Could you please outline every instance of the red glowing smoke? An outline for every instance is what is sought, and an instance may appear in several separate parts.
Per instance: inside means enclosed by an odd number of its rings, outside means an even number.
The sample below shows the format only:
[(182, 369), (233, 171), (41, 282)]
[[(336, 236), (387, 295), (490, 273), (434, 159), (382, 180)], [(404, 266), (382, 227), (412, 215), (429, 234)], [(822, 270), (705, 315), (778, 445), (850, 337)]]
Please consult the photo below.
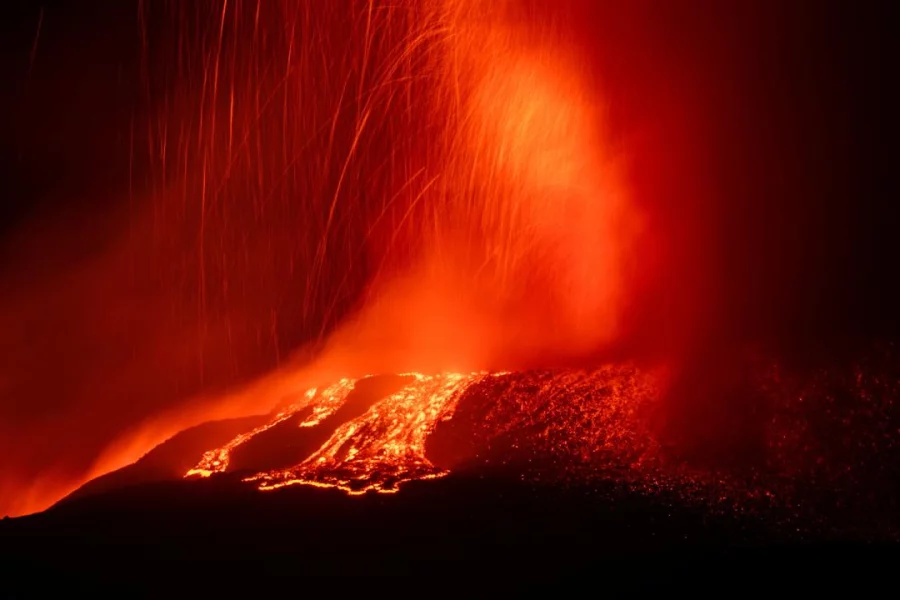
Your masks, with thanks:
[[(656, 277), (700, 254), (687, 239), (699, 228), (665, 222), (675, 211), (649, 212), (645, 196), (668, 186), (690, 196), (686, 139), (699, 140), (683, 85), (674, 85), (655, 109), (631, 108), (629, 93), (616, 93), (615, 84), (644, 99), (660, 90), (647, 83), (665, 70), (644, 55), (651, 20), (640, 10), (612, 10), (598, 17), (590, 3), (575, 1), (553, 8), (540, 2), (463, 0), (307, 2), (219, 2), (141, 7), (142, 113), (130, 131), (135, 173), (125, 227), (97, 262), (33, 290), (35, 314), (64, 313), (66, 319), (3, 335), (13, 349), (52, 329), (67, 341), (61, 357), (38, 349), (28, 364), (41, 366), (27, 382), (15, 366), (5, 394), (66, 395), (65, 411), (3, 426), (1, 513), (20, 514), (42, 509), (86, 479), (127, 464), (177, 431), (203, 421), (264, 412), (308, 384), (339, 375), (418, 370), (503, 368), (567, 359), (609, 349), (649, 330), (652, 341), (680, 339), (704, 305), (697, 302), (695, 281)], [(597, 40), (579, 24), (606, 18), (631, 31)], [(64, 388), (37, 381), (44, 374), (58, 374), (67, 363), (72, 368)], [(679, 326), (663, 330), (645, 324), (655, 311)], [(282, 353), (301, 346), (314, 351), (286, 361)], [(703, 263), (694, 259), (691, 277), (704, 280)], [(33, 302), (26, 300), (6, 313), (19, 316)], [(40, 451), (29, 439), (53, 439)], [(265, 377), (253, 378), (275, 363), (281, 367)], [(647, 304), (663, 288), (667, 301)], [(65, 310), (46, 299), (55, 293)], [(90, 339), (90, 353), (77, 346)]]

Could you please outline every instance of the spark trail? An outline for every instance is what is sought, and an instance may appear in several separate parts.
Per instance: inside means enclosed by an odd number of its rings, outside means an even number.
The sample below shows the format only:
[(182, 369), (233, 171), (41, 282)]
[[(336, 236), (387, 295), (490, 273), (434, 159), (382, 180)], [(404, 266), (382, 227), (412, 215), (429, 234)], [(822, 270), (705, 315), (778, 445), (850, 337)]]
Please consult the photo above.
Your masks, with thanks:
[[(495, 371), (601, 347), (616, 341), (627, 291), (622, 264), (631, 251), (636, 213), (617, 172), (616, 153), (603, 123), (602, 94), (584, 54), (566, 35), (565, 12), (532, 0), (279, 0), (275, 1), (213, 0), (206, 2), (140, 2), (141, 100), (131, 127), (133, 173), (125, 250), (134, 304), (122, 312), (153, 316), (151, 329), (175, 332), (119, 391), (124, 396), (151, 380), (166, 382), (114, 432), (99, 433), (94, 452), (67, 480), (56, 481), (18, 513), (42, 509), (83, 481), (129, 464), (176, 433), (211, 419), (267, 414), (281, 396), (266, 388), (266, 371), (291, 372), (299, 379), (334, 381), (367, 373)], [(227, 450), (198, 469), (210, 471), (230, 456)], [(542, 10), (563, 20), (540, 18)], [(127, 277), (110, 277), (111, 288)]]

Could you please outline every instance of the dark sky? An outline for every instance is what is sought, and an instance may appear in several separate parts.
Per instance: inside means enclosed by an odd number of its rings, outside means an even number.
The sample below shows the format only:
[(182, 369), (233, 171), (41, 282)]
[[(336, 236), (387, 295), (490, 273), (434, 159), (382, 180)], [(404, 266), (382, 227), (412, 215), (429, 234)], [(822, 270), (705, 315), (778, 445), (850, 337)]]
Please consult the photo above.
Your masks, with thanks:
[[(48, 202), (56, 209), (69, 202), (59, 189), (85, 190), (92, 185), (121, 184), (123, 149), (137, 84), (137, 10), (134, 2), (117, 3), (100, 0), (88, 2), (22, 2), (3, 7), (3, 30), (2, 71), (4, 80), (2, 138), (3, 176), (17, 193), (10, 195), (6, 223), (13, 216), (23, 216)], [(97, 171), (103, 171), (106, 177), (97, 177)]]
[[(896, 337), (900, 330), (900, 295), (897, 291), (897, 158), (895, 34), (889, 8), (876, 3), (785, 0), (635, 0), (628, 2), (523, 0), (549, 11), (566, 4), (578, 12), (572, 34), (588, 48), (604, 83), (613, 127), (626, 132), (645, 122), (656, 128), (654, 141), (636, 156), (638, 196), (670, 236), (661, 246), (667, 256), (647, 308), (636, 320), (652, 337), (659, 328), (706, 324), (706, 334), (715, 340), (791, 343), (845, 335)], [(152, 105), (141, 92), (138, 0), (7, 1), (0, 9), (0, 166), (0, 457), (0, 505), (8, 482), (30, 482), (53, 467), (78, 478), (108, 441), (130, 426), (208, 387), (232, 385), (269, 369), (303, 337), (286, 324), (302, 302), (303, 282), (292, 281), (285, 265), (248, 260), (259, 280), (278, 284), (265, 292), (250, 280), (251, 294), (210, 332), (197, 316), (196, 284), (181, 282), (177, 253), (156, 259), (154, 246), (141, 247), (143, 268), (136, 268), (120, 242), (130, 223), (130, 189), (140, 193), (147, 169), (146, 144), (132, 144), (131, 124), (147, 118)], [(252, 247), (265, 252), (271, 240), (257, 231)], [(156, 48), (173, 42), (155, 37)]]
[[(648, 8), (657, 37), (642, 60), (653, 61), (653, 52), (707, 76), (697, 78), (709, 108), (708, 168), (717, 200), (706, 214), (718, 235), (715, 251), (726, 282), (723, 300), (737, 329), (814, 333), (829, 329), (890, 334), (898, 329), (895, 257), (898, 218), (895, 164), (897, 94), (892, 89), (894, 45), (888, 8), (873, 2), (639, 2), (634, 5)], [(0, 226), (5, 237), (35, 215), (72, 213), (75, 219), (108, 210), (128, 187), (128, 127), (138, 103), (137, 2), (104, 0), (88, 2), (59, 1), (6, 3), (2, 9), (2, 118), (0, 148), (5, 194)]]

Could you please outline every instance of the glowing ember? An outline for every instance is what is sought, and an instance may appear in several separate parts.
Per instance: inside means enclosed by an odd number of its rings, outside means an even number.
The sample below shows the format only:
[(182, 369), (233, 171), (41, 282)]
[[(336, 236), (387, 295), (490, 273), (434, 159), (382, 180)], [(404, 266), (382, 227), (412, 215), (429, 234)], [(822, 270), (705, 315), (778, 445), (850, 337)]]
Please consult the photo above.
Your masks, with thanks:
[[(434, 478), (447, 474), (425, 458), (425, 441), (438, 422), (452, 418), (462, 393), (474, 383), (487, 377), (484, 373), (428, 375), (414, 373), (403, 375), (415, 379), (409, 385), (377, 402), (363, 415), (344, 424), (315, 452), (300, 464), (292, 468), (259, 473), (244, 481), (255, 482), (264, 490), (299, 484), (338, 488), (355, 495), (371, 490), (386, 493), (396, 492), (400, 483), (414, 479)], [(228, 470), (230, 452), (245, 442), (310, 407), (313, 413), (300, 423), (300, 427), (313, 427), (339, 409), (356, 385), (356, 380), (345, 379), (322, 391), (317, 397), (315, 389), (309, 390), (301, 401), (276, 414), (269, 423), (237, 437), (223, 447), (207, 452), (198, 465), (185, 474), (206, 476)]]

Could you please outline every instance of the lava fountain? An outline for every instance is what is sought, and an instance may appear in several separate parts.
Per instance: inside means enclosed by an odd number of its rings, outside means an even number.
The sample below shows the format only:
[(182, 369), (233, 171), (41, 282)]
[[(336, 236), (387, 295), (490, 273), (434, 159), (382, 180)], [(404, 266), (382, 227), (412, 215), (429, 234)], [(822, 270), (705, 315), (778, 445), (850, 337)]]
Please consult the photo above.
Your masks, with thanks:
[[(174, 307), (184, 331), (180, 367), (195, 370), (201, 391), (216, 384), (217, 353), (228, 366), (266, 335), (279, 368), (234, 392), (199, 395), (193, 400), (163, 407), (120, 432), (81, 477), (87, 480), (132, 462), (179, 431), (205, 421), (275, 411), (272, 424), (304, 407), (324, 415), (340, 404), (342, 386), (369, 373), (414, 373), (411, 383), (338, 432), (310, 458), (289, 470), (257, 478), (266, 489), (301, 480), (348, 488), (359, 469), (373, 474), (378, 457), (393, 455), (391, 480), (438, 475), (422, 454), (424, 439), (437, 422), (452, 415), (458, 392), (481, 373), (562, 360), (612, 346), (621, 337), (641, 219), (629, 196), (619, 153), (608, 132), (602, 91), (582, 47), (566, 38), (578, 1), (555, 9), (534, 0), (310, 1), (251, 2), (219, 0), (207, 3), (141, 3), (143, 101), (149, 118), (133, 122), (134, 160), (146, 161), (146, 184), (134, 183), (126, 256), (133, 272), (164, 287), (163, 304)], [(191, 473), (209, 474), (227, 465), (229, 451), (259, 432), (251, 431), (207, 455)], [(66, 482), (13, 513), (43, 508), (78, 482)], [(314, 388), (302, 405), (278, 411), (283, 399)], [(288, 361), (282, 350), (304, 348)], [(356, 434), (368, 441), (346, 449)]]
[[(520, 3), (438, 2), (418, 30), (435, 36), (428, 41), (431, 72), (412, 75), (430, 79), (425, 101), (435, 138), (423, 168), (429, 173), (424, 184), (403, 180), (403, 187), (417, 186), (387, 244), (375, 250), (381, 259), (369, 286), (366, 302), (327, 340), (320, 359), (334, 371), (362, 369), (380, 374), (416, 369), (410, 384), (373, 405), (365, 414), (342, 425), (320, 448), (296, 466), (248, 477), (266, 490), (299, 483), (336, 487), (355, 493), (368, 490), (395, 491), (398, 482), (443, 474), (425, 458), (425, 441), (438, 422), (452, 418), (459, 395), (483, 375), (448, 374), (445, 369), (493, 369), (595, 350), (614, 341), (624, 289), (623, 264), (638, 223), (618, 180), (612, 152), (604, 142), (600, 105), (585, 79), (588, 69), (560, 34), (538, 26)], [(268, 424), (210, 452), (187, 475), (206, 475), (227, 469), (230, 450), (307, 407), (317, 414), (336, 410), (353, 384), (346, 378), (319, 393), (312, 388), (302, 402), (276, 414)], [(363, 135), (367, 122), (359, 121), (356, 135)], [(419, 44), (423, 33), (414, 33), (410, 43)]]

